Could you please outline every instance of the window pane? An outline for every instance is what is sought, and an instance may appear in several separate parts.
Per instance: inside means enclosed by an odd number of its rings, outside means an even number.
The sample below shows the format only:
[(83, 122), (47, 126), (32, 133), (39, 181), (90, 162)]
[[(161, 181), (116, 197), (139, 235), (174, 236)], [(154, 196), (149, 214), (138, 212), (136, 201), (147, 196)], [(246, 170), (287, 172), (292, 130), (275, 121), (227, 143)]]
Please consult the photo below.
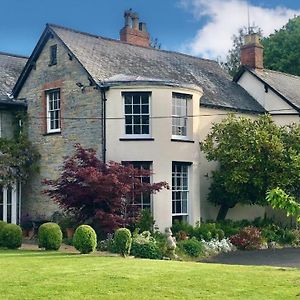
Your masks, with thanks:
[(172, 166), (172, 191), (173, 189), (172, 196), (172, 213), (178, 215), (183, 214), (187, 214), (188, 208), (188, 192), (189, 194), (188, 185), (188, 166), (185, 164), (177, 163), (173, 163)]
[(125, 119), (125, 123), (128, 124), (132, 124), (133, 120), (132, 121), (132, 116), (126, 116)]
[(125, 114), (132, 114), (132, 105), (125, 105)]
[(132, 126), (127, 126), (125, 127), (126, 129), (126, 134), (132, 134)]
[(134, 95), (133, 98), (133, 103), (134, 105), (137, 104), (139, 105), (140, 103), (140, 96), (138, 95)]
[(149, 126), (147, 125), (142, 125), (142, 134), (149, 134)]
[(134, 105), (133, 108), (133, 113), (136, 114), (140, 114), (141, 110), (140, 112), (141, 107), (138, 105)]

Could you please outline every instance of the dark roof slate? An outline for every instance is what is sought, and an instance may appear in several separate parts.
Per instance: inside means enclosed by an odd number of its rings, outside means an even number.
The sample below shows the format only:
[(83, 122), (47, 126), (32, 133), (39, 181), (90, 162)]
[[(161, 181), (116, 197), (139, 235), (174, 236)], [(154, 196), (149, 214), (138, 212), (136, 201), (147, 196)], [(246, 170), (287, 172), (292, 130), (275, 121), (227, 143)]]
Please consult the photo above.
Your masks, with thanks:
[(138, 46), (134, 46), (126, 43), (81, 32), (51, 24), (47, 27), (62, 40), (96, 82), (102, 82), (116, 75), (135, 76), (139, 76), (171, 81), (175, 83), (192, 84), (204, 89), (204, 94), (200, 101), (202, 105), (226, 108), (245, 111), (256, 112), (264, 112), (264, 110), (249, 94), (236, 83), (232, 81), (230, 77), (215, 61), (203, 59), (175, 52), (160, 50)]
[(300, 110), (300, 77), (293, 75), (276, 71), (266, 69), (262, 70), (255, 70), (251, 69), (250, 71), (267, 84), (279, 93), (293, 105)]
[(0, 98), (1, 102), (6, 101), (10, 102), (11, 101), (8, 96), (12, 91), (12, 89), (18, 78), (28, 59), (28, 58), (21, 56), (0, 52)]

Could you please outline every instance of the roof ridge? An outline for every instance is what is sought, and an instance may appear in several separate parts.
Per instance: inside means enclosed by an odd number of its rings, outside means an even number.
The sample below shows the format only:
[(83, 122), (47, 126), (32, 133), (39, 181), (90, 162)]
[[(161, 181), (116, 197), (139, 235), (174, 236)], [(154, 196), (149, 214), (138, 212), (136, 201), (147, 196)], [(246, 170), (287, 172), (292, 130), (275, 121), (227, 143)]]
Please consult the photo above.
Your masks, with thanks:
[(279, 71), (275, 70), (268, 69), (264, 69), (264, 71), (269, 72), (277, 73), (290, 77), (294, 77), (298, 79), (300, 79), (300, 76), (292, 74)]
[(16, 54), (6, 52), (0, 51), (0, 55), (4, 55), (18, 58), (24, 58), (28, 59), (30, 57), (27, 56)]
[(81, 34), (96, 38), (98, 38), (118, 43), (129, 45), (129, 46), (141, 48), (154, 51), (167, 53), (171, 53), (176, 54), (195, 59), (199, 60), (212, 62), (218, 64), (218, 62), (214, 60), (210, 59), (203, 58), (183, 53), (176, 51), (166, 50), (149, 47), (147, 47), (139, 45), (135, 45), (116, 39), (106, 37), (86, 32), (56, 24), (51, 23), (47, 23), (46, 26), (53, 27), (55, 27), (70, 31), (72, 32)]

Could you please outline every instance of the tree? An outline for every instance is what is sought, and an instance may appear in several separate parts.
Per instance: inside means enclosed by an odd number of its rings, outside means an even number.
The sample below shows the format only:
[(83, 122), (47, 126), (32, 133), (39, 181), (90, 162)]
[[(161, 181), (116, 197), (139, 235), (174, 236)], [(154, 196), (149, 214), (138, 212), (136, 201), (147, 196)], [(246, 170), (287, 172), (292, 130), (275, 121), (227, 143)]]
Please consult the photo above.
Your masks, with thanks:
[(300, 44), (300, 15), (289, 20), (288, 23), (279, 30), (276, 30), (275, 33), (263, 39), (262, 43), (264, 47), (264, 64), (265, 68), (288, 73), (296, 75), (300, 75), (300, 56), (299, 52)]
[(96, 153), (93, 149), (85, 149), (76, 143), (74, 155), (65, 159), (61, 173), (58, 179), (54, 180), (45, 180), (44, 183), (50, 187), (44, 191), (57, 203), (58, 203), (63, 210), (76, 216), (79, 222), (91, 221), (93, 225), (103, 233), (113, 232), (116, 228), (128, 226), (137, 220), (139, 216), (137, 205), (132, 205), (136, 195), (143, 193), (154, 193), (168, 187), (167, 182), (152, 183), (145, 183), (140, 180), (141, 177), (150, 176), (150, 170), (136, 169), (131, 165), (123, 165), (112, 161), (105, 164), (97, 158)]
[(212, 173), (213, 180), (209, 191), (208, 200), (216, 205), (220, 205), (220, 209), (217, 217), (218, 220), (225, 219), (227, 213), (229, 209), (234, 207), (237, 203), (246, 204), (268, 205), (265, 197), (267, 190), (279, 187), (283, 189), (293, 196), (299, 197), (300, 193), (300, 125), (295, 124), (281, 127), (276, 125), (270, 116), (266, 115), (254, 120), (247, 118), (240, 117), (238, 118), (231, 115), (219, 123), (213, 125), (212, 129), (204, 141), (201, 142), (201, 150), (205, 153), (208, 161), (219, 161), (219, 168)]
[(281, 189), (277, 187), (278, 188), (272, 189), (274, 190), (267, 191), (266, 199), (270, 204), (273, 208), (282, 209), (286, 212), (287, 216), (295, 216), (298, 223), (299, 222), (300, 224), (300, 203), (297, 202), (295, 198), (287, 194)]
[(226, 57), (226, 61), (220, 63), (223, 68), (233, 77), (237, 73), (239, 69), (241, 64), (240, 61), (240, 50), (241, 48), (244, 44), (244, 39), (245, 35), (250, 34), (255, 32), (262, 36), (262, 30), (257, 26), (253, 25), (253, 26), (249, 28), (245, 27), (245, 26), (238, 29), (238, 33), (233, 35), (232, 38), (233, 44), (232, 48), (228, 51), (228, 53)]

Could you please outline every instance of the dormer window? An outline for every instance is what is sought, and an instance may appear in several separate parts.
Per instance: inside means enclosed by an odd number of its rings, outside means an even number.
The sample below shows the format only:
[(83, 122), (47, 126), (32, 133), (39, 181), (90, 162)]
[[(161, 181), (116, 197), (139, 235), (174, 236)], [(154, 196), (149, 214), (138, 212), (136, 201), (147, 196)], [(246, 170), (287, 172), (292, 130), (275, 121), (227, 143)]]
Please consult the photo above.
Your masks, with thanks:
[(57, 45), (52, 45), (50, 48), (50, 61), (49, 66), (54, 65), (58, 64), (57, 63)]

